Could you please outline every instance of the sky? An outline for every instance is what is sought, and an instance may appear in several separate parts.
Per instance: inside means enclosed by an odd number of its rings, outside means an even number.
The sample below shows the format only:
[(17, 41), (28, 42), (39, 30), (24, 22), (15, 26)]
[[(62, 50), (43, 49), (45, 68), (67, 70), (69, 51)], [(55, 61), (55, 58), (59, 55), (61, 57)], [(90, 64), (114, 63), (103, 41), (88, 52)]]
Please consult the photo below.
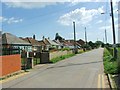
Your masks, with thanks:
[[(82, 0), (67, 0), (60, 2), (59, 1), (55, 2), (54, 0), (51, 2), (40, 2), (39, 0), (34, 2), (23, 2), (19, 0), (3, 0), (0, 5), (2, 9), (0, 11), (3, 14), (0, 14), (0, 21), (1, 25), (0, 30), (2, 30), (4, 34), (5, 33), (10, 33), (19, 37), (31, 37), (35, 34), (37, 40), (41, 40), (44, 35), (47, 38), (53, 39), (55, 38), (55, 34), (57, 33), (66, 39), (73, 39), (73, 21), (75, 21), (76, 30), (76, 34), (77, 40), (82, 39), (84, 40), (85, 35), (84, 37), (85, 26), (86, 28), (88, 41), (92, 41), (94, 42), (97, 40), (104, 41), (105, 43), (105, 30), (106, 28), (107, 34), (108, 43), (113, 43), (112, 38), (112, 22), (110, 14), (110, 4), (109, 0), (106, 0), (106, 2), (100, 2), (101, 0), (91, 0), (85, 0), (85, 2), (82, 2)], [(116, 3), (120, 0), (114, 0), (113, 4), (114, 12), (115, 27), (116, 33), (116, 42), (118, 42), (118, 3)], [(103, 13), (105, 14), (100, 14)]]

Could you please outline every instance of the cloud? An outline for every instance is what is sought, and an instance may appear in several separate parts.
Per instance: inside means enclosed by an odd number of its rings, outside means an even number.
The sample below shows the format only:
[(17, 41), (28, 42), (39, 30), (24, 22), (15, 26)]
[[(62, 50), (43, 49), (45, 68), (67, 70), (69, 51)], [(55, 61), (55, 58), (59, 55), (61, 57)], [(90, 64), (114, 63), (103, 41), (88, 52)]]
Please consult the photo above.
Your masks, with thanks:
[(97, 24), (102, 23), (104, 21), (100, 20), (97, 22), (95, 23)]
[[(108, 30), (112, 30), (112, 25), (107, 25), (106, 27), (104, 26), (99, 28), (100, 30), (104, 30), (104, 29)], [(115, 25), (115, 30), (119, 29), (118, 28), (118, 24)]]
[(24, 20), (22, 19), (17, 19), (13, 17), (9, 18), (7, 18), (0, 16), (0, 21), (1, 23), (5, 22), (9, 24), (22, 22)]
[(17, 8), (23, 8), (28, 9), (39, 8), (43, 8), (50, 5), (56, 5), (57, 2), (22, 2), (18, 0), (18, 2), (13, 2), (15, 1), (11, 2), (4, 2), (6, 6), (7, 5), (8, 7)]
[(5, 18), (1, 16), (0, 17), (0, 22), (4, 22), (7, 21), (7, 18)]
[(58, 22), (62, 24), (63, 25), (67, 25), (67, 26), (71, 25), (74, 20), (76, 23), (76, 24), (85, 25), (90, 23), (93, 19), (94, 18), (98, 15), (100, 15), (101, 12), (104, 12), (103, 7), (101, 7), (97, 9), (91, 9), (89, 10), (88, 8), (88, 10), (84, 7), (83, 7), (79, 9), (76, 9), (59, 17)]
[[(20, 8), (30, 9), (37, 8), (43, 8), (50, 5), (55, 5), (59, 3), (63, 3), (64, 4), (66, 2), (70, 2), (70, 6), (76, 5), (77, 4), (81, 2), (108, 2), (108, 0), (1, 0), (4, 4), (5, 2), (5, 5), (9, 6), (7, 7)], [(117, 5), (117, 3), (115, 3), (119, 1), (117, 0), (113, 0), (113, 6), (116, 7)]]
[(107, 0), (67, 0), (72, 3), (69, 5), (72, 6), (76, 5), (81, 2), (107, 2)]
[(9, 24), (14, 23), (18, 23), (23, 21), (23, 19), (16, 19), (13, 17), (12, 17), (8, 19), (7, 23)]

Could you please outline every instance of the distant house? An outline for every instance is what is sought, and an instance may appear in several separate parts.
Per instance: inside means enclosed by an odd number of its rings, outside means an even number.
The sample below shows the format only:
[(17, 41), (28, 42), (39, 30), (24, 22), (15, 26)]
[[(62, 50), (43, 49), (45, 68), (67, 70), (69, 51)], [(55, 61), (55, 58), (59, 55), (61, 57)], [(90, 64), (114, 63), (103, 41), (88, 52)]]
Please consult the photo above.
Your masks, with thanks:
[(79, 43), (82, 47), (85, 43), (86, 42), (81, 39), (76, 42)]
[(50, 38), (46, 38), (42, 41), (44, 41), (44, 43), (49, 45), (49, 49), (52, 48), (57, 48), (58, 49), (59, 44), (55, 42), (54, 41), (49, 39)]
[(43, 35), (43, 39), (40, 41), (38, 42), (45, 44), (44, 46), (44, 50), (49, 50), (53, 48), (59, 49), (59, 47), (60, 45), (56, 42), (54, 40), (50, 40), (50, 38), (45, 38)]
[(3, 34), (2, 35), (2, 47), (5, 48), (19, 48), (20, 50), (24, 50), (29, 52), (30, 51), (32, 50), (31, 44), (30, 43), (23, 40), (16, 36), (9, 33), (5, 33)]
[(59, 40), (53, 40), (54, 42), (58, 44), (57, 48), (60, 49), (64, 48), (64, 45), (62, 43), (61, 44)]
[(81, 46), (78, 42), (74, 42), (74, 40), (65, 40), (67, 43), (66, 42), (67, 46), (68, 47), (72, 49), (74, 48), (74, 46), (75, 44), (77, 48), (80, 48)]
[(41, 40), (42, 41), (37, 41), (39, 42), (41, 46), (41, 50), (43, 51), (46, 50), (46, 44)]
[(42, 51), (43, 48), (45, 44), (36, 40), (35, 41), (35, 37), (34, 35), (32, 39), (32, 37), (22, 38), (20, 38), (28, 42), (32, 45), (32, 51), (38, 51), (38, 52)]

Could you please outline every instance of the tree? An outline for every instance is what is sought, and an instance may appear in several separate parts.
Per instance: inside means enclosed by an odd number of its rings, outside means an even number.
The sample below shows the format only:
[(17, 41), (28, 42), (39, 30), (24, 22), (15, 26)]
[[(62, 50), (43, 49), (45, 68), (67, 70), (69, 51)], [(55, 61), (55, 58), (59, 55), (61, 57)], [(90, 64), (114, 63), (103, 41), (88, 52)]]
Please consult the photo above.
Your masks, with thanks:
[(97, 48), (103, 45), (104, 43), (101, 41), (97, 41), (96, 40), (95, 45)]
[(95, 44), (91, 41), (88, 42), (88, 43), (93, 50), (95, 48)]

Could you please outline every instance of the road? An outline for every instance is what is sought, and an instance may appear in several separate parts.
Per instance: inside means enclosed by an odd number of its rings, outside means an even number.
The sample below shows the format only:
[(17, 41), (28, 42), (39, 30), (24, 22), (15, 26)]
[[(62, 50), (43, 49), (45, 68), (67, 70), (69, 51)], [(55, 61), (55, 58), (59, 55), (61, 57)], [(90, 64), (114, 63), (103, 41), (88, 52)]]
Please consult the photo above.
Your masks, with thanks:
[(34, 69), (28, 74), (10, 81), (5, 83), (3, 83), (3, 88), (103, 88), (107, 87), (105, 85), (106, 81), (104, 77), (103, 70), (103, 49), (101, 48), (97, 49), (95, 49), (91, 51), (83, 53), (84, 54), (79, 54), (70, 58), (66, 59), (55, 64), (44, 65), (43, 67), (38, 67)]

